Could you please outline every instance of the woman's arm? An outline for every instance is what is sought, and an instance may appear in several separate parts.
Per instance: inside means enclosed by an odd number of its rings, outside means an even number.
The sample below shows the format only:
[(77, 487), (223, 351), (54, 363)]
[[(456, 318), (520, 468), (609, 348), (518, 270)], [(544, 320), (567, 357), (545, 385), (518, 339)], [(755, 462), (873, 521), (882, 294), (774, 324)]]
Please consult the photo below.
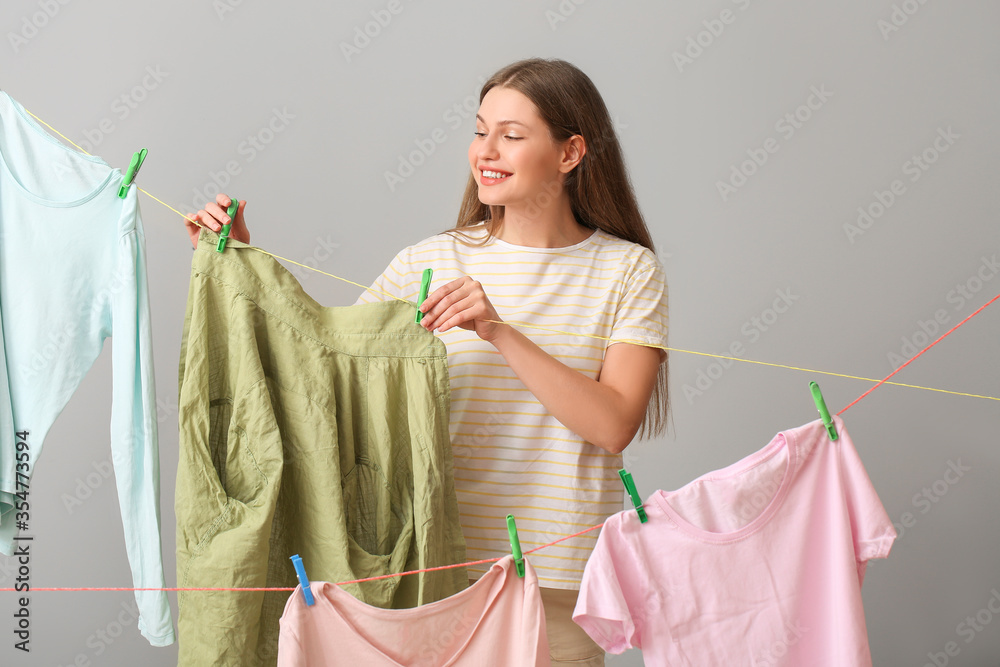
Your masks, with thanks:
[(607, 349), (598, 381), (591, 379), (554, 358), (517, 330), (506, 325), (492, 342), (521, 381), (563, 425), (589, 442), (612, 453), (622, 452), (639, 430), (655, 385), (660, 357), (659, 349), (628, 343), (616, 343)]
[(554, 358), (522, 334), (501, 321), (479, 282), (466, 275), (442, 286), (429, 295), (420, 308), (425, 314), (420, 323), (426, 328), (445, 331), (454, 326), (475, 331), (482, 339), (492, 343), (503, 356), (514, 373), (556, 419), (585, 440), (612, 453), (619, 453), (629, 444), (642, 423), (655, 384), (660, 358), (660, 349), (635, 344), (617, 343), (608, 347), (598, 381), (591, 379)]

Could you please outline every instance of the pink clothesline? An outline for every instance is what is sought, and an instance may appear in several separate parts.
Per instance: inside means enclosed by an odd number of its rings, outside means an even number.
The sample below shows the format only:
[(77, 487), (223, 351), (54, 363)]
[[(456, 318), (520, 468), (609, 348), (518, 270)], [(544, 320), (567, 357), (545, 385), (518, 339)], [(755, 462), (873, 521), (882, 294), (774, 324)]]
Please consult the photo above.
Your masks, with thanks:
[[(32, 587), (30, 591), (182, 591), (196, 591), (287, 592), (294, 591), (295, 587), (237, 588), (152, 588), (110, 587), (61, 587), (39, 588)], [(875, 389), (883, 384), (935, 345), (1000, 298), (998, 294), (978, 309), (924, 348), (891, 373), (837, 413), (841, 414), (867, 396)], [(495, 562), (501, 560), (502, 557), (488, 559), (377, 576), (335, 583), (341, 586), (403, 576), (412, 574), (451, 569)], [(602, 523), (523, 552), (526, 555), (603, 527)], [(16, 591), (14, 588), (0, 588), (0, 592)]]

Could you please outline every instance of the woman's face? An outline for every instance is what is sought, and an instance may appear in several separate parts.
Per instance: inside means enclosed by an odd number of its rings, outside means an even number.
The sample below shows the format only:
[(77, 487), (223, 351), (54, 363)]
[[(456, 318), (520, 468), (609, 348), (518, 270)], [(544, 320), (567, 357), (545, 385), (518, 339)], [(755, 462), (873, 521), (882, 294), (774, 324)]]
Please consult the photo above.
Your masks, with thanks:
[(552, 196), (561, 191), (560, 164), (563, 152), (552, 140), (547, 127), (539, 115), (535, 106), (523, 93), (510, 88), (494, 87), (483, 97), (476, 119), (476, 133), (469, 147), (469, 163), (479, 188), (479, 199), (483, 204), (504, 206), (509, 209), (532, 210), (544, 209), (546, 204), (559, 197)]

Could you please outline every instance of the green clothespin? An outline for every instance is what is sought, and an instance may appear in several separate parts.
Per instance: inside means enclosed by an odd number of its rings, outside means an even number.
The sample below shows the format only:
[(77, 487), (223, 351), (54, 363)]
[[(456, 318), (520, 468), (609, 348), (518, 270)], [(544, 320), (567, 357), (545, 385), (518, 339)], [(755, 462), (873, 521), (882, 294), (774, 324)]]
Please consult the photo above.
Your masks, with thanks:
[[(224, 225), (220, 233), (220, 236), (217, 247), (217, 252), (221, 253), (224, 251), (229, 235), (232, 223), (231, 222)], [(235, 219), (235, 216), (238, 209), (239, 203), (238, 199), (231, 198), (231, 203), (227, 210), (227, 214), (231, 221)]]
[(515, 521), (513, 515), (508, 514), (506, 518), (512, 552), (518, 576), (523, 578), (525, 573), (525, 568), (523, 555), (520, 544)]
[(133, 184), (134, 179), (143, 163), (148, 151), (144, 148), (139, 151), (134, 153), (126, 172), (124, 179), (118, 194), (119, 198), (125, 199), (130, 186)]
[(426, 298), (429, 292), (430, 284), (433, 272), (429, 267), (423, 271), (422, 280), (417, 303), (418, 310), (416, 311), (415, 322), (420, 323), (424, 314), (424, 313), (419, 310), (419, 307)]
[(815, 381), (811, 381), (809, 386), (815, 403), (825, 427), (831, 440), (835, 442), (838, 438), (837, 431), (818, 385)]
[(623, 468), (619, 472), (619, 473), (626, 490), (629, 495), (634, 506), (639, 516), (641, 523), (646, 523), (648, 518), (643, 506), (642, 501), (637, 491), (632, 475)]

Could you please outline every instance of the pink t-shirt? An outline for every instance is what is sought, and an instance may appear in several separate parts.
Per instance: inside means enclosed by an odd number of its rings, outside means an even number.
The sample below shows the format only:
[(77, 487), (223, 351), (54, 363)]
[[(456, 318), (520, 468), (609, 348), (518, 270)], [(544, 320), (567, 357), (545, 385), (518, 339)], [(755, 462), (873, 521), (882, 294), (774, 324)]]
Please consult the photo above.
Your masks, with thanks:
[(300, 585), (290, 596), (280, 621), (277, 667), (323, 667), (343, 665), (351, 667), (480, 667), (484, 665), (503, 667), (548, 667), (550, 662), (545, 620), (536, 573), (526, 558), (524, 578), (517, 575), (512, 556), (508, 555), (493, 565), (489, 571), (467, 589), (442, 600), (410, 609), (383, 609), (364, 604), (333, 583), (309, 582), (316, 604), (307, 607)]
[(778, 433), (766, 447), (726, 468), (706, 474), (674, 492), (655, 491), (644, 504), (649, 520), (641, 524), (635, 509), (610, 516), (587, 565), (573, 619), (604, 649), (615, 654), (640, 646), (646, 665), (692, 666), (721, 665), (820, 667), (871, 666), (861, 590), (867, 560), (887, 556), (896, 534), (839, 416), (834, 418), (839, 440), (831, 442), (820, 420)]

